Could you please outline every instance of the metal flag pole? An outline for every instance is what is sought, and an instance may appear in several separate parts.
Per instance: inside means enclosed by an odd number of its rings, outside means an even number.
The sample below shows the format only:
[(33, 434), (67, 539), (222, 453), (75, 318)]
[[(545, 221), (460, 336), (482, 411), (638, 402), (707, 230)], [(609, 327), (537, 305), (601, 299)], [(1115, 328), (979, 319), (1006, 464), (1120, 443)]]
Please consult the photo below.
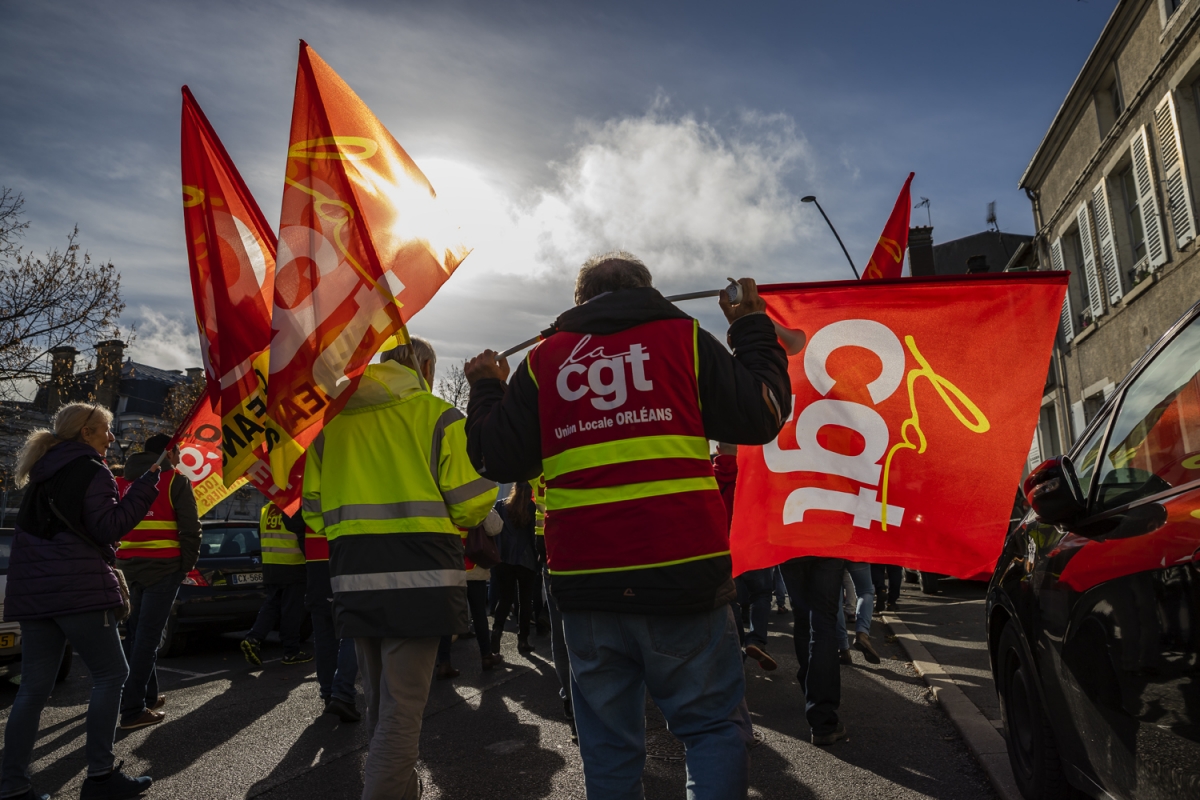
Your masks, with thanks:
[[(733, 279), (729, 277), (730, 285), (724, 289), (699, 291), (669, 296), (663, 299), (671, 302), (675, 302), (719, 296), (723, 291), (730, 295), (731, 304), (736, 305), (740, 304), (742, 298), (741, 293), (741, 286)], [(502, 360), (535, 344), (543, 338), (541, 333), (508, 349), (497, 356), (497, 361)]]

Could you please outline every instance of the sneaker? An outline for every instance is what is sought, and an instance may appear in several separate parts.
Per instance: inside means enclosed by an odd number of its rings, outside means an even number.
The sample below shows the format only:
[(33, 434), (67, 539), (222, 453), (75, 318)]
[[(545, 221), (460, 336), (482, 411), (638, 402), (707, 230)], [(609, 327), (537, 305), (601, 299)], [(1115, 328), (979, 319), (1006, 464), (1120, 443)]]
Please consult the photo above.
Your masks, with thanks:
[(156, 701), (152, 704), (148, 706), (149, 710), (156, 711), (160, 709), (165, 706), (166, 700), (166, 694), (158, 694)]
[(745, 649), (745, 655), (757, 661), (761, 668), (767, 671), (773, 671), (778, 667), (777, 662), (763, 649), (756, 645), (748, 645)]
[(332, 698), (325, 704), (325, 713), (335, 714), (343, 723), (356, 723), (361, 720), (361, 716), (354, 704), (345, 701), (338, 698)]
[(819, 734), (813, 733), (811, 737), (812, 744), (820, 746), (830, 746), (839, 740), (847, 737), (847, 733), (846, 729), (842, 723), (838, 722), (835, 729), (831, 732), (826, 734)]
[(881, 664), (881, 658), (872, 645), (869, 635), (863, 631), (856, 634), (855, 648), (862, 652), (867, 661), (872, 664)]
[(125, 775), (122, 771), (124, 761), (120, 761), (109, 774), (98, 778), (88, 778), (84, 780), (80, 795), (81, 800), (122, 800), (135, 797), (148, 790), (153, 783), (153, 779), (148, 776), (132, 777)]
[(298, 651), (297, 653), (286, 655), (281, 659), (281, 663), (285, 665), (295, 665), (310, 662), (314, 659), (312, 654), (304, 651)]
[(164, 713), (146, 709), (139, 716), (126, 720), (122, 720), (119, 726), (121, 730), (133, 730), (157, 724), (163, 721), (165, 717)]
[(261, 644), (258, 640), (247, 637), (241, 641), (240, 647), (247, 662), (255, 666), (262, 666), (261, 649)]
[(847, 648), (846, 650), (839, 650), (839, 661), (844, 665), (853, 665), (853, 660), (850, 652)]

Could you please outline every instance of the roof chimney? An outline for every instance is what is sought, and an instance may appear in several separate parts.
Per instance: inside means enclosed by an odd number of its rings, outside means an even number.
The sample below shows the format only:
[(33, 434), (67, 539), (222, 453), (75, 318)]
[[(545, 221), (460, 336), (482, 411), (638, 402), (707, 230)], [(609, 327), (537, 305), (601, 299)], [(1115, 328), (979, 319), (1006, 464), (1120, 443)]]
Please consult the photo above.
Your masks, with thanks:
[(78, 352), (74, 347), (63, 345), (51, 349), (51, 377), (48, 389), (48, 406), (47, 411), (52, 414), (67, 401), (73, 384), (75, 359)]
[(204, 367), (194, 367), (192, 368), (187, 368), (186, 371), (187, 376), (190, 382), (195, 383), (203, 380), (204, 372)]
[(932, 226), (918, 226), (910, 228), (908, 246), (910, 273), (912, 277), (932, 276), (936, 273), (933, 252)]
[(114, 413), (117, 409), (122, 359), (125, 345), (122, 341), (114, 339), (100, 342), (96, 345), (97, 357), (96, 380), (95, 391), (96, 403), (104, 406)]
[(989, 267), (986, 254), (976, 254), (968, 257), (966, 261), (966, 270), (968, 274), (977, 274), (989, 272)]

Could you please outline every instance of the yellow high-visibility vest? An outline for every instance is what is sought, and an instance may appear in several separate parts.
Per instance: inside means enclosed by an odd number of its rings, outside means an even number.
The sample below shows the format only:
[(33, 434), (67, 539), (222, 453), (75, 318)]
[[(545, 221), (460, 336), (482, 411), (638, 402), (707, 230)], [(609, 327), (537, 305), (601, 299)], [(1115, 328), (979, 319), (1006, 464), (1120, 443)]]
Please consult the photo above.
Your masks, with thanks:
[(305, 557), (300, 547), (297, 535), (286, 529), (283, 523), (283, 513), (273, 502), (268, 502), (262, 509), (260, 516), (260, 537), (263, 563), (279, 565), (304, 565)]

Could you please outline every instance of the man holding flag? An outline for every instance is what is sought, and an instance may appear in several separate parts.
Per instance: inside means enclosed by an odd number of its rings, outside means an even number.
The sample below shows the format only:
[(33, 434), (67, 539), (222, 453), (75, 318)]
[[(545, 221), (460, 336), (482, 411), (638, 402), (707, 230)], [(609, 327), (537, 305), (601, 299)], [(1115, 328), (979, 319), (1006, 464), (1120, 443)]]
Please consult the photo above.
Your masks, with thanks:
[(480, 474), (497, 481), (530, 480), (545, 472), (545, 541), (551, 592), (560, 607), (571, 665), (571, 690), (589, 798), (642, 796), (646, 689), (686, 747), (689, 797), (737, 798), (746, 794), (750, 729), (737, 625), (729, 605), (734, 596), (725, 511), (709, 459), (708, 440), (762, 444), (774, 439), (791, 409), (786, 356), (751, 278), (740, 280), (744, 300), (736, 307), (722, 294), (733, 355), (658, 292), (644, 263), (624, 252), (592, 257), (578, 272), (575, 307), (559, 316), (551, 335), (532, 350), (507, 386), (508, 365), (489, 350), (469, 361), (464, 370), (471, 385), (467, 448)]

